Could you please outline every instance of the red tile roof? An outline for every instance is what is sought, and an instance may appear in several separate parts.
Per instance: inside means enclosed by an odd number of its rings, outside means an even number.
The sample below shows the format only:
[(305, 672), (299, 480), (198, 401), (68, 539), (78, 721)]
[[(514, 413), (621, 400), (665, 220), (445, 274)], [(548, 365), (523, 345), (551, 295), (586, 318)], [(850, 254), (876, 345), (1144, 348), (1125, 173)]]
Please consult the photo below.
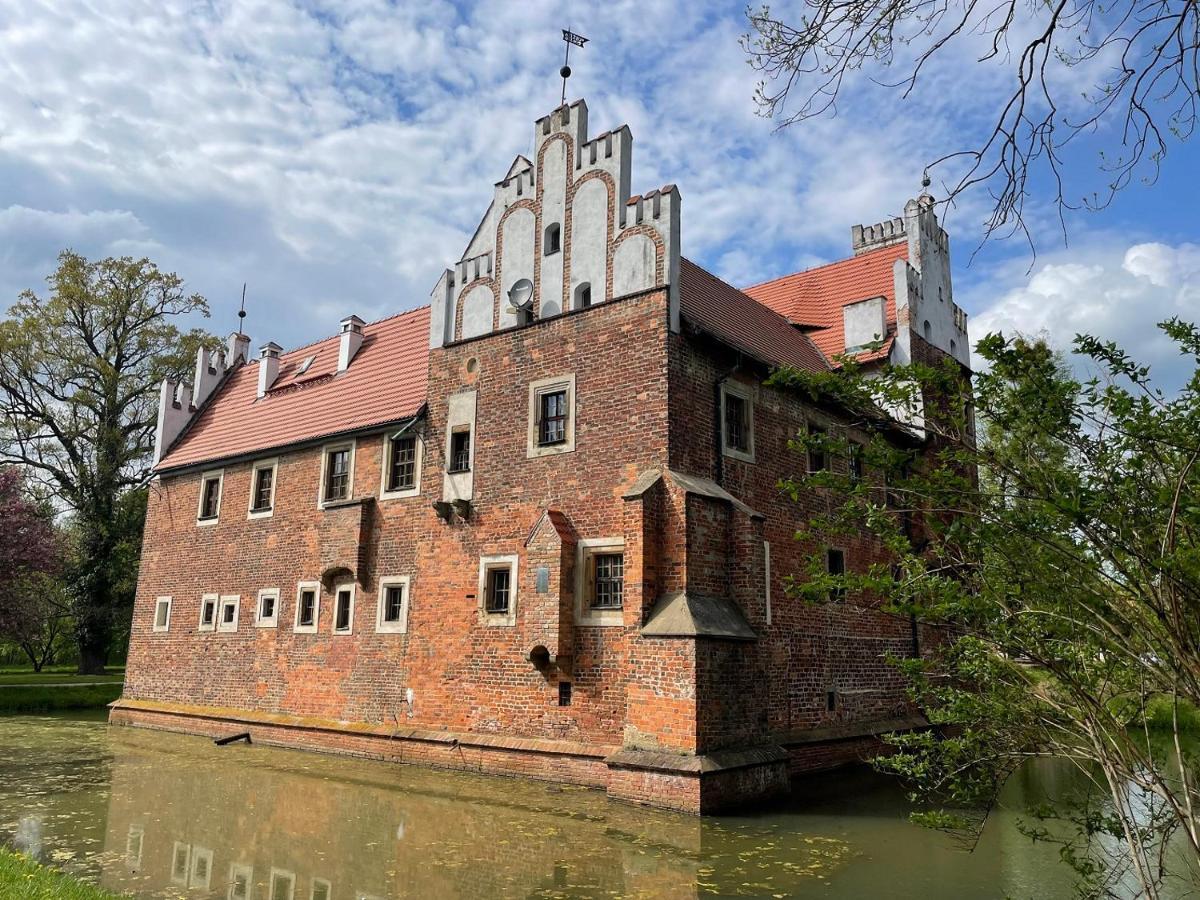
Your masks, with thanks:
[(895, 332), (896, 312), (893, 266), (897, 259), (907, 260), (907, 243), (901, 242), (851, 258), (786, 276), (744, 289), (746, 294), (795, 323), (812, 327), (806, 332), (829, 360), (845, 351), (842, 307), (848, 304), (880, 296), (885, 298), (889, 334), (881, 351), (858, 356), (861, 362), (886, 357)]
[(688, 260), (682, 258), (680, 276), (680, 300), (682, 316), (690, 322), (728, 344), (770, 364), (791, 366), (808, 371), (821, 371), (829, 368), (829, 364), (811, 340), (782, 316)]
[[(234, 371), (158, 465), (159, 471), (232, 457), (396, 421), (415, 415), (426, 401), (429, 310), (426, 306), (363, 326), (363, 343), (345, 373), (336, 373), (340, 337), (334, 336), (282, 355), (279, 376), (265, 398), (257, 399), (258, 363), (247, 364)], [(296, 371), (309, 356), (316, 357), (303, 375), (297, 376)]]

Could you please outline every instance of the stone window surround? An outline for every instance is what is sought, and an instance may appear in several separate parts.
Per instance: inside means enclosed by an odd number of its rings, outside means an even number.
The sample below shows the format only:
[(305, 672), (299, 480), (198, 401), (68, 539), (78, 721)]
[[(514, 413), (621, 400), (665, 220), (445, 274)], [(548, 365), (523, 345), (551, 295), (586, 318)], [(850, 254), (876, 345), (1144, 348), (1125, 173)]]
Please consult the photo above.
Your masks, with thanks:
[(587, 574), (589, 557), (611, 553), (624, 553), (625, 546), (623, 537), (608, 537), (606, 538), (583, 538), (578, 541), (576, 547), (575, 574), (575, 622), (581, 626), (619, 627), (624, 625), (624, 609), (594, 609), (591, 604), (593, 587), (588, 581)]
[[(480, 556), (477, 598), (477, 606), (480, 625), (490, 627), (511, 627), (516, 625), (517, 606), (519, 598), (518, 581), (519, 563), (517, 554), (498, 554)], [(509, 607), (507, 613), (489, 613), (486, 609), (487, 578), (489, 570), (507, 568), (510, 574), (509, 589)]]
[(414, 457), (414, 480), (413, 487), (395, 491), (388, 491), (387, 486), (391, 463), (391, 450), (394, 432), (387, 432), (382, 436), (381, 478), (379, 500), (403, 499), (419, 496), (421, 491), (421, 481), (424, 451), (424, 441), (420, 435), (413, 431), (401, 435), (402, 439), (412, 436), (415, 440)]
[[(749, 463), (755, 463), (755, 439), (754, 390), (752, 386), (726, 378), (721, 384), (720, 420), (718, 426), (720, 430), (722, 451), (723, 455)], [(729, 446), (726, 442), (726, 395), (732, 395), (744, 400), (746, 412), (747, 450), (742, 450)]]
[[(154, 617), (152, 621), (152, 631), (158, 633), (167, 632), (169, 631), (172, 602), (172, 596), (158, 596), (155, 603)], [(166, 610), (163, 624), (159, 625), (159, 610), (165, 606)]]
[[(329, 505), (344, 502), (354, 498), (354, 483), (356, 448), (357, 439), (350, 439), (327, 444), (322, 447), (320, 473), (318, 488), (317, 501), (318, 508), (323, 509)], [(331, 453), (349, 449), (349, 461), (347, 479), (347, 494), (345, 498), (331, 499), (326, 499), (325, 495), (328, 466)]]
[[(316, 581), (302, 581), (297, 583), (293, 629), (293, 633), (306, 634), (316, 634), (319, 623), (321, 597), (321, 584)], [(312, 625), (300, 625), (301, 601), (301, 595), (306, 590), (312, 590), (314, 594), (314, 613)]]
[[(273, 517), (275, 496), (278, 477), (278, 458), (274, 458), (256, 462), (251, 466), (248, 505), (248, 519), (257, 519)], [(272, 469), (272, 475), (270, 504), (266, 509), (258, 510), (253, 509), (257, 488), (258, 472), (267, 469)]]
[[(258, 591), (255, 609), (255, 626), (261, 628), (277, 628), (280, 610), (281, 594), (280, 588), (265, 588)], [(274, 597), (273, 615), (269, 617), (262, 617), (262, 610), (263, 600), (267, 597)]]
[[(333, 598), (333, 614), (331, 624), (331, 633), (336, 636), (347, 636), (353, 634), (354, 614), (356, 603), (356, 584), (352, 581), (335, 584), (331, 591)], [(340, 630), (337, 626), (338, 605), (340, 594), (345, 591), (349, 591), (349, 601), (348, 624), (346, 628)]]
[[(376, 633), (402, 634), (407, 633), (407, 624), (411, 600), (410, 586), (412, 577), (406, 574), (396, 576), (381, 576), (378, 583)], [(400, 618), (394, 622), (388, 622), (384, 621), (387, 587), (403, 587), (403, 597)]]
[[(198, 630), (210, 632), (216, 630), (216, 625), (218, 617), (220, 598), (219, 594), (215, 593), (204, 593), (200, 599), (200, 613)], [(210, 622), (206, 623), (204, 619), (206, 606), (210, 601), (212, 605), (213, 618)]]
[[(575, 451), (575, 427), (577, 416), (576, 385), (574, 372), (540, 379), (530, 383), (529, 388), (527, 441), (527, 458), (531, 459), (571, 452)], [(541, 396), (565, 389), (566, 397), (567, 415), (565, 425), (565, 439), (561, 442), (544, 446), (538, 444)]]
[[(217, 469), (203, 472), (200, 479), (199, 501), (198, 499), (196, 522), (197, 526), (212, 526), (218, 524), (223, 494), (223, 483), (224, 469)], [(216, 513), (213, 517), (204, 518), (203, 513), (204, 501), (207, 484), (214, 480), (218, 481)]]
[[(238, 629), (240, 610), (240, 595), (221, 595), (219, 600), (216, 631), (226, 633), (235, 633)], [(225, 610), (231, 605), (233, 609), (233, 616), (232, 623), (225, 623)]]

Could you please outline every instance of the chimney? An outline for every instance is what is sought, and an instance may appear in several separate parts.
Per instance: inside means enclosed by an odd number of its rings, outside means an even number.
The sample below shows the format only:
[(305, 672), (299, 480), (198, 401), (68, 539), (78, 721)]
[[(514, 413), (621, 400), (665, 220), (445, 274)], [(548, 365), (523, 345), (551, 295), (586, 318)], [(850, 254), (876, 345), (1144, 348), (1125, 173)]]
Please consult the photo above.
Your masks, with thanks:
[(280, 365), (280, 355), (282, 348), (272, 340), (260, 348), (260, 356), (257, 395), (260, 398), (264, 397), (277, 378)]
[(231, 333), (228, 339), (228, 348), (226, 362), (227, 368), (232, 368), (240, 364), (248, 362), (249, 357), (250, 337), (240, 332)]
[(352, 315), (340, 321), (341, 329), (337, 372), (346, 371), (350, 363), (360, 348), (363, 340), (362, 326), (366, 323), (356, 315)]

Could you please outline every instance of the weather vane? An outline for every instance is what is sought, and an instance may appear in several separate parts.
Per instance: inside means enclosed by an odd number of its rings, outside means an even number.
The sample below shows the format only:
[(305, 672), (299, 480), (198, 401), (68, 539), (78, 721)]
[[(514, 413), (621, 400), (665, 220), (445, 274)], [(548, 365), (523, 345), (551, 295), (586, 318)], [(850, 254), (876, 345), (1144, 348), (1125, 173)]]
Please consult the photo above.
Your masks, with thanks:
[(560, 70), (560, 74), (563, 82), (561, 103), (565, 105), (567, 79), (571, 76), (571, 69), (569, 65), (569, 52), (572, 45), (582, 48), (590, 39), (574, 33), (567, 29), (562, 30), (562, 38), (566, 45), (564, 59), (564, 63)]

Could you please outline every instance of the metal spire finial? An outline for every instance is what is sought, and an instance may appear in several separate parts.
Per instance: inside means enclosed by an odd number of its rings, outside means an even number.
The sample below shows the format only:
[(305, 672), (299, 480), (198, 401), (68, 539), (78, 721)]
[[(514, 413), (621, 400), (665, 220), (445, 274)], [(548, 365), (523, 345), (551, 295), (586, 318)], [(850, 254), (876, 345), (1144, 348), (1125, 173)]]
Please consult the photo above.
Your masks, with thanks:
[(242, 294), (241, 305), (238, 314), (239, 322), (238, 333), (240, 336), (243, 332), (242, 328), (243, 322), (246, 316), (245, 305), (246, 290), (247, 286), (244, 281)]
[(582, 48), (590, 39), (574, 33), (567, 29), (562, 30), (562, 38), (566, 45), (563, 65), (560, 69), (560, 74), (562, 78), (562, 93), (561, 104), (565, 105), (567, 79), (571, 76), (572, 71), (569, 65), (569, 52), (572, 45)]

